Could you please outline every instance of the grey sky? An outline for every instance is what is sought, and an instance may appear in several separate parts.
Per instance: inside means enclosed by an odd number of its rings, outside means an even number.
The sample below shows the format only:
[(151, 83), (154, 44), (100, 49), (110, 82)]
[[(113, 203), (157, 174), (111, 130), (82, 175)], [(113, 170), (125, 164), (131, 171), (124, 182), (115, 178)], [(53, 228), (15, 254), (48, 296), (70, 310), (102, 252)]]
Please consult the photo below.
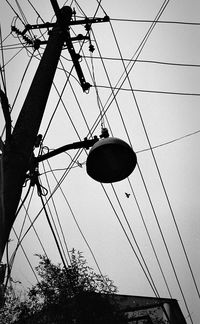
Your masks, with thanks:
[[(108, 184), (102, 186), (87, 176), (85, 168), (86, 155), (83, 151), (65, 177), (60, 188), (53, 195), (54, 201), (50, 200), (48, 212), (52, 214), (58, 227), (57, 214), (69, 249), (75, 248), (83, 252), (90, 265), (96, 268), (93, 258), (75, 222), (77, 222), (90, 245), (103, 273), (112, 278), (122, 294), (155, 296), (152, 289), (133, 251), (135, 249), (142, 264), (135, 241), (139, 247), (161, 297), (170, 297), (143, 222), (144, 220), (168, 284), (172, 297), (178, 300), (187, 322), (191, 324), (169, 257), (170, 256), (191, 314), (194, 324), (199, 324), (199, 299), (177, 231), (176, 223), (198, 286), (200, 261), (199, 248), (200, 233), (199, 218), (200, 203), (199, 194), (200, 177), (199, 164), (200, 114), (199, 109), (200, 93), (199, 89), (200, 25), (178, 23), (199, 23), (200, 4), (198, 0), (170, 1), (147, 40), (138, 58), (138, 62), (132, 66), (128, 79), (124, 73), (124, 66), (120, 60), (109, 60), (105, 58), (120, 58), (116, 38), (126, 66), (130, 58), (134, 59), (138, 49), (153, 20), (155, 19), (164, 1), (130, 0), (115, 2), (108, 0), (101, 2), (104, 12), (100, 6), (97, 16), (102, 17), (107, 13), (111, 18), (111, 24), (107, 23), (93, 25), (93, 30), (98, 46), (94, 43), (95, 48), (93, 61), (95, 77), (101, 104), (107, 108), (112, 94), (108, 83), (122, 88), (110, 105), (106, 114), (114, 136), (131, 143), (138, 156), (138, 166), (129, 179), (112, 185)], [(90, 129), (99, 115), (97, 94), (93, 86), (88, 94), (83, 93), (78, 83), (76, 74), (74, 70), (62, 98), (65, 106), (60, 102), (44, 140), (44, 145), (51, 149), (79, 140), (77, 132), (82, 139), (88, 135), (88, 129), (82, 115), (83, 113)], [(49, 161), (40, 166), (41, 180), (46, 189), (53, 191), (69, 166), (77, 151), (71, 151)], [(12, 105), (23, 74), (32, 54), (32, 49), (24, 49), (5, 66), (8, 100)], [(44, 214), (42, 212), (35, 223), (35, 228), (50, 258), (56, 262), (61, 262)], [(42, 48), (32, 59), (12, 112), (12, 119), (14, 125), (44, 48)], [(13, 279), (22, 281), (25, 288), (36, 281), (20, 247), (15, 258), (12, 274)], [(6, 1), (1, 1), (0, 17), (3, 39), (9, 34), (12, 21), (20, 31), (23, 27), (18, 18), (13, 21), (14, 13)], [(33, 229), (23, 239), (23, 246), (33, 267), (38, 263), (34, 253), (43, 253)], [(55, 81), (57, 88), (61, 93), (72, 64), (65, 48)], [(78, 16), (83, 17), (83, 11), (89, 18), (93, 16), (98, 5), (96, 0), (80, 0), (72, 4)], [(58, 100), (56, 89), (52, 88), (40, 132), (44, 135)], [(54, 14), (49, 1), (37, 1), (31, 1), (45, 22), (51, 20)], [(35, 190), (34, 195), (26, 201), (29, 217), (33, 221), (42, 207), (40, 200)], [(28, 23), (34, 24), (41, 21), (31, 6), (21, 0), (20, 4)], [(25, 215), (23, 209), (16, 220), (15, 229), (19, 234)], [(7, 63), (19, 49), (4, 50), (4, 58)], [(82, 46), (91, 72), (92, 66), (87, 43)], [(10, 257), (17, 243), (16, 237), (12, 231), (9, 253)], [(81, 65), (87, 81), (92, 82), (84, 58)], [(19, 39), (9, 36), (4, 45), (19, 44)], [(85, 33), (85, 28), (73, 27), (72, 33)], [(104, 58), (104, 63), (110, 79), (108, 80), (101, 61), (99, 55)], [(101, 127), (100, 122), (95, 130), (93, 135), (100, 135)], [(26, 218), (23, 234), (30, 225), (30, 220)], [(128, 241), (117, 218), (121, 221), (128, 236)], [(9, 0), (15, 9), (19, 13), (15, 1)], [(152, 147), (162, 145), (153, 150), (153, 156), (149, 147), (149, 142)], [(76, 94), (82, 110), (81, 112), (71, 86)], [(43, 36), (37, 31), (33, 32), (38, 38)], [(3, 128), (3, 116), (1, 111), (1, 131)], [(69, 114), (75, 126), (76, 132), (69, 119)], [(125, 192), (130, 193), (130, 198), (126, 197)], [(60, 8), (65, 1), (59, 1)], [(79, 44), (75, 44), (76, 50), (80, 48)], [(120, 21), (114, 19), (125, 19), (128, 21)], [(55, 172), (49, 172), (51, 167)], [(130, 225), (129, 229), (126, 218)]]

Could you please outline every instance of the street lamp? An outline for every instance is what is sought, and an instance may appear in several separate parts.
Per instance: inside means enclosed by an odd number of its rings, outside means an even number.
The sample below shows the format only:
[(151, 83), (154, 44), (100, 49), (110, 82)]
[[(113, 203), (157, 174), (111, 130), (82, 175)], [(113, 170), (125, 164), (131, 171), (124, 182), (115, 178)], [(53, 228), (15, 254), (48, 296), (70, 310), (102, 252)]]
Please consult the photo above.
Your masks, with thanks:
[(86, 168), (88, 175), (98, 182), (107, 183), (115, 182), (120, 181), (124, 179), (130, 175), (134, 169), (137, 163), (136, 155), (132, 148), (128, 144), (122, 140), (118, 138), (112, 137), (101, 139), (93, 145), (89, 153), (86, 163)]
[(108, 132), (106, 137), (100, 136), (100, 139), (96, 136), (92, 139), (85, 138), (84, 141), (75, 142), (70, 144), (65, 145), (45, 154), (37, 156), (33, 160), (33, 172), (35, 167), (37, 168), (38, 163), (48, 159), (68, 150), (84, 148), (87, 149), (91, 148), (86, 161), (86, 170), (88, 175), (95, 180), (102, 183), (110, 183), (119, 181), (123, 180), (129, 176), (133, 171), (137, 163), (137, 158), (135, 153), (131, 147), (124, 141), (118, 138), (112, 137), (108, 137)]

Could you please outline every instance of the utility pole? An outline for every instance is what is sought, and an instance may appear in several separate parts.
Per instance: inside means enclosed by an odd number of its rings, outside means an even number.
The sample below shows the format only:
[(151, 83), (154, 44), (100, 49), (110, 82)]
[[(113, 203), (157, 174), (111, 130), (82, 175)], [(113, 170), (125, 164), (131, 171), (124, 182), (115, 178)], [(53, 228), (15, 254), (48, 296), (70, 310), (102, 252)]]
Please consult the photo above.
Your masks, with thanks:
[(64, 41), (63, 33), (60, 30), (58, 25), (56, 25), (50, 34), (48, 42), (42, 58), (39, 65), (18, 118), (12, 134), (8, 142), (6, 142), (3, 151), (3, 176), (3, 186), (1, 204), (0, 208), (1, 213), (0, 222), (1, 235), (0, 242), (0, 261), (2, 257), (6, 243), (8, 240), (10, 231), (14, 222), (17, 209), (21, 195), (23, 185), (25, 180), (26, 174), (29, 168), (29, 164), (40, 125), (44, 112), (46, 104), (57, 66)]
[[(88, 18), (80, 20), (72, 19), (73, 13), (71, 7), (66, 6), (60, 9), (56, 0), (50, 0), (57, 18), (57, 22), (32, 25), (26, 25), (24, 31), (19, 31), (14, 25), (11, 30), (15, 32), (36, 49), (40, 48), (40, 44), (47, 44), (23, 105), (12, 133), (11, 130), (11, 119), (9, 111), (8, 99), (1, 89), (0, 92), (0, 98), (6, 125), (6, 139), (4, 144), (0, 139), (0, 149), (2, 153), (0, 156), (0, 308), (3, 304), (4, 300), (4, 281), (6, 265), (1, 263), (4, 251), (9, 239), (10, 232), (17, 215), (17, 210), (21, 196), (24, 183), (27, 178), (31, 180), (31, 185), (38, 185), (38, 163), (70, 149), (87, 148), (91, 147), (86, 164), (86, 168), (88, 175), (98, 182), (111, 182), (120, 181), (129, 176), (136, 166), (137, 160), (136, 155), (130, 146), (122, 140), (114, 137), (110, 138), (107, 129), (103, 129), (99, 140), (97, 136), (91, 139), (86, 138), (82, 141), (65, 145), (51, 152), (35, 157), (33, 151), (37, 144), (39, 138), (38, 133), (60, 56), (63, 46), (67, 47), (83, 91), (85, 92), (90, 88), (90, 84), (86, 82), (79, 62), (80, 54), (75, 52), (73, 41), (85, 40), (89, 41), (89, 47), (90, 51), (95, 50), (90, 39), (89, 32), (93, 23), (100, 23), (109, 21), (109, 17), (99, 18)], [(50, 32), (48, 41), (41, 41), (38, 39), (31, 40), (25, 35), (27, 31), (42, 28), (52, 28)], [(84, 25), (86, 30), (86, 37), (81, 34), (75, 37), (71, 37), (70, 32), (70, 25), (80, 25)]]
[(56, 0), (50, 0), (55, 11), (57, 18), (57, 23), (51, 24), (49, 23), (41, 25), (27, 25), (24, 32), (15, 31), (24, 37), (26, 31), (35, 28), (40, 28), (53, 27), (50, 33), (46, 48), (43, 55), (27, 95), (12, 133), (6, 141), (2, 149), (0, 177), (0, 182), (1, 186), (0, 191), (0, 259), (1, 262), (6, 244), (8, 241), (10, 232), (16, 217), (16, 213), (22, 192), (22, 188), (26, 178), (27, 173), (30, 167), (30, 162), (33, 155), (33, 151), (40, 126), (57, 66), (59, 60), (63, 45), (66, 45), (71, 56), (83, 90), (87, 91), (90, 85), (85, 80), (79, 62), (80, 55), (76, 54), (72, 43), (72, 39), (69, 32), (69, 25), (85, 24), (87, 30), (92, 23), (108, 21), (108, 17), (82, 20), (80, 21), (72, 21), (72, 9), (68, 7), (59, 8)]

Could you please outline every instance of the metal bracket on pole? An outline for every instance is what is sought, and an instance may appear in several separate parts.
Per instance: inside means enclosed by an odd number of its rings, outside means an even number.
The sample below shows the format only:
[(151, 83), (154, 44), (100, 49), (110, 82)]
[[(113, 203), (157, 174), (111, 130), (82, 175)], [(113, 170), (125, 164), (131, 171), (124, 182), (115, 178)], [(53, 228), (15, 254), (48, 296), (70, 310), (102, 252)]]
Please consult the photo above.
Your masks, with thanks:
[[(26, 32), (34, 29), (49, 28), (53, 27), (57, 24), (60, 28), (62, 31), (64, 36), (65, 44), (66, 45), (74, 65), (77, 74), (79, 79), (80, 84), (84, 92), (86, 92), (90, 89), (91, 85), (86, 81), (82, 70), (79, 61), (81, 57), (80, 53), (76, 53), (73, 45), (73, 41), (88, 40), (90, 41), (91, 49), (92, 47), (90, 39), (89, 32), (93, 23), (98, 23), (107, 22), (110, 20), (108, 16), (101, 18), (95, 17), (97, 18), (88, 18), (77, 20), (68, 19), (66, 26), (66, 21), (65, 16), (72, 16), (73, 13), (71, 7), (65, 6), (61, 9), (60, 9), (56, 0), (50, 0), (56, 16), (57, 18), (57, 23), (49, 23), (49, 22), (42, 24), (30, 25), (28, 23), (23, 31), (18, 30), (15, 26), (12, 26), (12, 31), (23, 37), (23, 38), (28, 44), (33, 46), (35, 50), (39, 49), (40, 45), (48, 43), (46, 41), (42, 41), (38, 38), (31, 40), (29, 37), (25, 36)], [(70, 32), (69, 25), (84, 25), (87, 32), (86, 37), (81, 34), (75, 37), (71, 37)], [(51, 33), (51, 31), (48, 32)]]

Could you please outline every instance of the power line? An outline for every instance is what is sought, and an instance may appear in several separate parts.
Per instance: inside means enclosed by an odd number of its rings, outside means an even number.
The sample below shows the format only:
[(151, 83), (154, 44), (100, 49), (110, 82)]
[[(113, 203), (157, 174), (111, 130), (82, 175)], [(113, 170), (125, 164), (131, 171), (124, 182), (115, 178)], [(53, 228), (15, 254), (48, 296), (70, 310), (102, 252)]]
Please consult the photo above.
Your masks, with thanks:
[[(52, 199), (53, 206), (56, 216), (57, 221), (61, 232), (62, 238), (64, 242), (65, 248), (69, 259), (70, 261), (69, 248), (68, 250), (68, 245), (66, 241), (65, 235), (64, 235), (62, 227), (58, 216), (58, 212), (56, 206), (53, 196), (52, 195), (51, 201)], [(59, 241), (67, 264), (68, 264), (68, 262), (65, 253), (64, 248), (62, 244), (61, 239), (60, 239), (58, 231), (56, 227), (55, 221), (53, 221)], [(45, 177), (48, 186), (48, 190), (50, 193), (51, 195), (51, 190), (49, 181), (47, 176), (45, 172)], [(45, 167), (44, 162), (42, 163), (43, 167), (44, 171), (45, 171)], [(49, 209), (50, 213), (51, 213), (50, 207)], [(52, 219), (53, 220), (53, 214), (52, 216), (51, 215)]]
[[(52, 225), (46, 208), (46, 203), (45, 205), (44, 200), (42, 196), (41, 186), (38, 180), (36, 184), (38, 190), (39, 196), (41, 200), (42, 206), (42, 208), (44, 212), (48, 223), (52, 234), (58, 251), (64, 267), (67, 271), (67, 266), (62, 252), (57, 238)], [(47, 201), (46, 202), (47, 204)]]
[[(79, 224), (71, 206), (66, 196), (66, 195), (63, 190), (54, 173), (52, 169), (52, 174), (55, 180), (58, 185), (58, 187), (67, 205), (75, 223), (81, 235), (89, 250), (91, 254), (99, 272), (102, 277), (103, 278), (104, 278), (101, 270), (96, 257), (91, 247), (91, 246), (86, 238), (86, 237), (83, 232)], [(47, 161), (50, 168), (51, 168), (50, 165), (49, 161)]]
[[(31, 221), (30, 217), (28, 213), (28, 209), (30, 205), (33, 195), (34, 190), (32, 190), (32, 192), (31, 196), (29, 200), (28, 206), (27, 208), (24, 206), (25, 202), (25, 200), (27, 200), (28, 195), (27, 195), (30, 191), (31, 186), (30, 185), (29, 189), (26, 194), (21, 204), (24, 208), (26, 213), (25, 216), (20, 232), (20, 233), (18, 236), (14, 228), (13, 226), (13, 230), (17, 239), (17, 245), (10, 259), (9, 266), (9, 273), (11, 273), (11, 272), (16, 255), (18, 248), (23, 246), (21, 238), (23, 229), (26, 219), (26, 217), (28, 217), (32, 227), (39, 242), (42, 248), (45, 255), (47, 255), (43, 244), (42, 245), (41, 239), (40, 239), (38, 234), (34, 226), (31, 222)], [(19, 206), (17, 214), (20, 211), (21, 207), (20, 208)], [(31, 268), (32, 270), (32, 267)]]
[(157, 254), (156, 251), (155, 247), (152, 240), (151, 236), (148, 229), (142, 212), (137, 198), (135, 193), (133, 189), (133, 187), (129, 178), (128, 177), (128, 182), (136, 204), (141, 218), (143, 224), (149, 240), (151, 246), (157, 262), (161, 273), (165, 283), (167, 289), (169, 294), (170, 298), (172, 298), (172, 295), (167, 282), (166, 277), (163, 270)]
[(164, 143), (159, 144), (151, 147), (152, 148), (141, 149), (143, 150), (136, 151), (137, 155), (139, 153), (147, 152), (145, 151), (150, 151), (151, 149), (154, 150), (161, 147), (171, 144), (184, 139), (186, 138), (200, 133), (200, 130), (198, 130), (193, 132), (192, 132), (188, 134), (182, 136), (166, 142)]
[[(159, 20), (158, 19), (157, 24), (174, 24), (183, 25), (196, 26), (200, 26), (200, 22), (193, 22), (181, 21)], [(154, 21), (155, 20), (139, 19), (132, 19), (116, 18), (112, 18), (111, 16), (110, 20), (112, 21), (125, 22), (142, 23), (153, 23)]]
[[(116, 87), (116, 89), (113, 89), (113, 90), (117, 90), (118, 91), (119, 89)], [(154, 149), (155, 147), (153, 147), (148, 150)], [(68, 174), (68, 173), (65, 173), (65, 177), (66, 177), (66, 174)], [(122, 88), (119, 87), (120, 88), (120, 91), (123, 87)], [(167, 144), (163, 144), (163, 145), (167, 145)], [(127, 61), (130, 61), (127, 59)], [(167, 63), (164, 63), (164, 64), (167, 64)], [(134, 90), (134, 91), (137, 91), (137, 90)], [(88, 132), (89, 132), (89, 129), (88, 129)], [(100, 59), (102, 59), (102, 57)], [(138, 60), (136, 60), (138, 62)], [(128, 91), (130, 91), (129, 89)], [(85, 115), (83, 114), (83, 116)], [(67, 172), (69, 172), (69, 170)], [(116, 95), (115, 95), (116, 98)], [(160, 145), (161, 146), (162, 144)], [(113, 93), (115, 93), (113, 92)], [(117, 93), (119, 93), (117, 92)], [(160, 22), (159, 22), (160, 23)], [(104, 58), (103, 58), (104, 59)], [(124, 60), (125, 61), (125, 60)], [(142, 61), (142, 60), (141, 60)], [(133, 62), (133, 61), (132, 61)], [(198, 67), (198, 66), (197, 67)], [(112, 89), (111, 90), (112, 90)], [(170, 93), (171, 94), (171, 93)], [(81, 106), (80, 106), (81, 107)], [(100, 118), (100, 117), (99, 117)], [(159, 146), (158, 146), (159, 147)]]
[[(155, 164), (162, 187), (164, 191), (165, 196), (174, 222), (181, 245), (183, 249), (184, 254), (192, 276), (193, 281), (199, 297), (200, 297), (199, 291), (196, 282), (191, 266), (189, 260), (183, 241), (179, 230), (171, 204), (166, 188), (163, 181), (159, 167), (153, 151), (151, 148), (151, 150), (152, 156)], [(150, 149), (151, 145), (149, 137), (145, 126), (144, 121), (139, 108), (136, 98), (134, 94), (134, 90), (131, 88), (134, 99), (143, 127)], [(175, 276), (178, 284), (187, 309), (189, 314), (190, 314), (189, 311), (183, 292), (174, 267), (170, 254), (168, 253), (169, 258), (174, 271)], [(132, 87), (131, 83), (129, 81), (130, 87)], [(169, 251), (166, 244), (165, 245), (168, 251)], [(190, 317), (192, 322), (192, 319), (190, 315)], [(162, 236), (164, 239), (163, 235)]]
[(155, 290), (157, 296), (159, 297), (159, 294), (154, 281), (151, 274), (146, 262), (140, 248), (138, 243), (136, 239), (132, 229), (126, 215), (121, 203), (118, 196), (114, 186), (115, 185), (111, 184), (112, 189), (119, 205), (123, 215), (126, 223), (133, 239), (138, 250), (141, 258), (144, 264), (150, 279)]
[[(187, 303), (179, 280), (172, 260), (164, 237), (159, 223), (157, 217), (156, 218), (157, 224), (159, 228), (168, 256), (175, 276), (182, 296), (187, 310), (189, 315), (190, 315), (191, 322), (194, 323), (193, 322)], [(154, 155), (153, 150), (151, 150), (152, 156), (159, 176), (169, 207), (174, 220), (175, 222), (175, 217), (172, 208), (166, 189), (164, 185), (158, 165)], [(143, 119), (134, 93), (132, 90), (133, 97), (141, 120), (146, 137), (149, 144), (150, 149), (151, 148), (151, 144), (149, 138)], [(167, 5), (168, 5), (169, 1), (164, 1), (164, 2), (158, 14), (157, 15), (155, 22), (151, 25), (153, 27), (156, 22), (160, 17)], [(143, 40), (144, 40), (143, 43), (138, 52), (137, 57), (139, 56), (152, 30), (151, 26), (146, 35)], [(130, 68), (128, 73), (127, 70), (125, 66), (124, 66), (126, 75), (128, 79), (129, 83), (131, 89), (132, 87), (129, 77), (130, 70)], [(124, 64), (120, 49), (115, 36), (114, 32), (113, 30), (113, 34), (122, 60), (123, 66)], [(183, 248), (183, 243), (181, 237), (180, 238), (180, 233), (178, 230), (179, 237), (181, 240), (182, 246)], [(141, 176), (142, 176), (141, 170), (140, 172)], [(177, 224), (175, 223), (177, 230)], [(186, 258), (188, 262), (187, 254)], [(110, 22), (111, 27), (112, 29), (112, 26)], [(144, 184), (146, 183), (143, 180)], [(185, 249), (184, 247), (184, 251), (185, 253)]]
[(24, 22), (18, 14), (17, 12), (13, 7), (8, 0), (4, 0), (8, 3), (9, 6), (18, 18), (20, 20), (25, 27), (25, 23)]
[[(116, 36), (114, 32), (114, 30), (111, 23), (110, 23), (114, 38), (117, 45), (118, 50), (123, 64), (125, 70), (126, 72), (126, 68), (124, 64), (120, 48), (116, 38)], [(160, 261), (159, 263), (158, 261), (159, 267), (163, 276), (165, 282), (168, 289), (169, 294), (171, 295), (167, 282), (161, 267), (160, 265)], [(156, 256), (155, 250), (153, 245), (151, 244), (155, 255), (158, 262), (157, 254)], [(130, 80), (128, 74), (127, 76), (128, 80), (130, 85), (131, 85)], [(139, 52), (138, 56), (140, 54), (140, 50)], [(150, 241), (152, 244), (151, 238)], [(144, 225), (146, 226), (145, 222)], [(149, 29), (148, 33), (150, 31)], [(149, 33), (145, 34), (148, 35), (148, 34)], [(146, 38), (142, 39), (145, 40), (145, 39)], [(142, 46), (141, 49), (143, 48)], [(122, 114), (121, 117), (122, 119)], [(150, 33), (149, 34), (150, 36)], [(140, 212), (140, 209), (139, 210)]]
[(139, 264), (142, 269), (143, 272), (151, 287), (155, 295), (156, 296), (158, 297), (157, 291), (156, 291), (154, 286), (147, 274), (137, 254), (129, 237), (126, 231), (124, 226), (123, 225), (111, 200), (103, 184), (101, 184), (102, 187), (108, 200), (113, 211), (124, 233), (132, 250), (136, 257)]
[[(112, 87), (113, 90), (121, 91), (136, 92), (146, 93), (155, 94), (171, 95), (184, 96), (195, 96), (199, 97), (200, 95), (200, 93), (198, 93), (182, 92), (159, 90), (149, 90), (147, 89), (125, 88), (121, 86), (117, 87)], [(102, 85), (97, 85), (95, 86), (99, 88), (110, 89), (110, 86)]]
[[(183, 63), (175, 62), (169, 62), (154, 60), (142, 59), (124, 58), (123, 56), (123, 61), (126, 62), (134, 62), (138, 64), (139, 63), (144, 63), (150, 64), (163, 65), (179, 67), (184, 67), (199, 68), (200, 66), (200, 64)], [(94, 56), (93, 54), (93, 59), (96, 60), (102, 60), (115, 61), (119, 61), (121, 64), (121, 58), (116, 57), (98, 56)], [(83, 55), (84, 58), (89, 58), (91, 57), (87, 55)]]

